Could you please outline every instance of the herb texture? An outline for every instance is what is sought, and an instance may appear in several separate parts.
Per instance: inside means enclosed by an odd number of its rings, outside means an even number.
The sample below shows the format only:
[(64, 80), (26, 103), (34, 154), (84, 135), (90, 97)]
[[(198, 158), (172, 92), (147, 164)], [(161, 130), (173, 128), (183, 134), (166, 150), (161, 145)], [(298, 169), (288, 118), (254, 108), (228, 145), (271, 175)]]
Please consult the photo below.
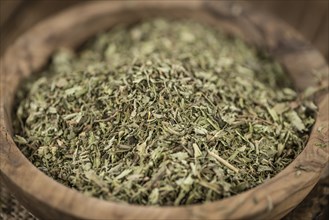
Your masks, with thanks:
[(205, 25), (189, 21), (171, 21), (157, 19), (137, 24), (131, 27), (120, 26), (98, 36), (77, 53), (67, 50), (62, 50), (53, 56), (51, 63), (38, 79), (26, 84), (18, 94), (17, 120), (15, 124), (16, 140), (25, 155), (41, 170), (61, 183), (90, 195), (106, 200), (149, 205), (178, 205), (199, 203), (216, 200), (240, 193), (255, 186), (272, 177), (290, 163), (301, 151), (307, 140), (309, 131), (314, 121), (313, 116), (316, 106), (310, 101), (301, 99), (290, 87), (289, 80), (281, 67), (267, 56), (246, 45), (238, 39), (231, 39)]

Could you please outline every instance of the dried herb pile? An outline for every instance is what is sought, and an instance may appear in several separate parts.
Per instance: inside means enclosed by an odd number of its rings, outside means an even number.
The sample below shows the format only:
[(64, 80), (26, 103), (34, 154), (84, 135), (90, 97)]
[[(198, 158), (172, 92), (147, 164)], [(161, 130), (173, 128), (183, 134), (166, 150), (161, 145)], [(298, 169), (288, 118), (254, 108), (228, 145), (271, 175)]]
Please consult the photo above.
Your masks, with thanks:
[(77, 53), (65, 49), (54, 55), (51, 63), (37, 80), (27, 83), (18, 94), (19, 102), (16, 113), (16, 140), (25, 155), (41, 170), (58, 181), (85, 193), (102, 199), (140, 204), (173, 205), (193, 204), (216, 200), (240, 193), (261, 183), (277, 173), (290, 163), (303, 148), (314, 120), (313, 114), (317, 107), (310, 101), (302, 100), (290, 87), (289, 80), (279, 65), (266, 56), (249, 47), (237, 39), (230, 39), (209, 27), (189, 21), (171, 21), (157, 19), (143, 22), (130, 27), (120, 26), (98, 36)]

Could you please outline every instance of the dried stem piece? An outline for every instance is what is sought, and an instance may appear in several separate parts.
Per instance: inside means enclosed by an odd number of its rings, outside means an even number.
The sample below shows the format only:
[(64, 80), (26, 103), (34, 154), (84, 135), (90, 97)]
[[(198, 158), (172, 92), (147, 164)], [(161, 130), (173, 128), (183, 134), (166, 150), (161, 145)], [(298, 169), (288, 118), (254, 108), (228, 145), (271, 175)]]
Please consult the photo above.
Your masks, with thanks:
[(233, 171), (237, 173), (239, 173), (239, 169), (235, 167), (227, 161), (215, 153), (210, 151), (208, 151), (208, 154), (213, 157), (221, 163)]

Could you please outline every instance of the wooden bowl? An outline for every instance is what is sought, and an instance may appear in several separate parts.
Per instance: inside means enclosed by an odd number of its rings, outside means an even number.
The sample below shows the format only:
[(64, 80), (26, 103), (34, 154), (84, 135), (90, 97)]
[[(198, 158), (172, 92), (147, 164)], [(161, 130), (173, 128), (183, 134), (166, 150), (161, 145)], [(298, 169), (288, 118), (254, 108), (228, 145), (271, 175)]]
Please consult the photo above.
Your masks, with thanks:
[(297, 89), (303, 89), (316, 83), (314, 74), (329, 70), (323, 57), (297, 34), (294, 30), (283, 23), (267, 15), (249, 9), (243, 10), (236, 5), (224, 2), (182, 1), (160, 1), (155, 3), (150, 1), (123, 2), (101, 1), (92, 1), (68, 10), (48, 20), (42, 22), (30, 30), (9, 47), (1, 61), (1, 97), (0, 108), (1, 178), (16, 196), (22, 204), (38, 217), (45, 219), (193, 219), (239, 219), (243, 218), (264, 219), (280, 218), (294, 208), (309, 192), (318, 180), (321, 172), (327, 164), (329, 151), (328, 147), (322, 148), (317, 145), (320, 140), (328, 137), (328, 93), (322, 94), (316, 101), (319, 109), (311, 135), (306, 147), (300, 155), (287, 167), (273, 178), (257, 187), (235, 196), (214, 202), (204, 204), (175, 207), (162, 207), (119, 204), (88, 197), (77, 191), (64, 186), (44, 174), (31, 164), (25, 156), (19, 150), (13, 140), (12, 121), (11, 114), (16, 90), (18, 86), (24, 79), (44, 66), (53, 52), (58, 48), (64, 46), (73, 48), (78, 46), (84, 41), (101, 30), (107, 29), (115, 24), (125, 22), (135, 22), (143, 18), (155, 16), (163, 16), (173, 18), (189, 18), (208, 23), (215, 28), (219, 28), (226, 33), (243, 38), (247, 42), (270, 52), (287, 70), (294, 82)]

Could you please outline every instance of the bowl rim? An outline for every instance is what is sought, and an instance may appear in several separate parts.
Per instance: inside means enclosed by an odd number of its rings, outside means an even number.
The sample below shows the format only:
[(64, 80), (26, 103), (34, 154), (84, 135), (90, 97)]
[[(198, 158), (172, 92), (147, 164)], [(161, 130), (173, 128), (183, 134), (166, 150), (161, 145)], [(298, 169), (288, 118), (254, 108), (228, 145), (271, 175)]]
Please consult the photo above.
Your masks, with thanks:
[[(36, 168), (20, 151), (12, 139), (12, 132), (10, 110), (11, 110), (13, 93), (8, 87), (17, 86), (11, 78), (16, 77), (21, 78), (30, 74), (34, 68), (39, 68), (44, 57), (30, 56), (34, 50), (40, 50), (42, 54), (49, 54), (49, 51), (45, 52), (38, 40), (51, 44), (56, 40), (63, 44), (62, 39), (52, 38), (56, 31), (48, 27), (54, 27), (64, 31), (69, 27), (80, 22), (86, 24), (88, 19), (95, 18), (100, 13), (133, 12), (139, 10), (173, 10), (178, 7), (188, 11), (201, 11), (216, 19), (229, 19), (222, 17), (229, 16), (233, 23), (240, 15), (233, 15), (225, 9), (233, 6), (222, 3), (215, 5), (211, 2), (195, 1), (186, 4), (182, 1), (153, 2), (149, 1), (131, 2), (101, 2), (89, 2), (66, 10), (40, 23), (25, 33), (6, 51), (1, 59), (0, 131), (0, 160), (0, 177), (16, 195), (23, 204), (39, 215), (47, 216), (36, 205), (47, 207), (55, 216), (59, 212), (71, 217), (92, 219), (101, 218), (128, 218), (157, 219), (179, 218), (183, 219), (192, 218), (228, 218), (232, 219), (271, 216), (282, 216), (292, 209), (303, 199), (316, 183), (322, 171), (328, 162), (329, 153), (328, 148), (320, 148), (316, 146), (317, 141), (323, 134), (319, 133), (318, 129), (328, 124), (328, 105), (329, 93), (324, 94), (317, 99), (319, 111), (307, 145), (297, 158), (282, 171), (264, 183), (237, 195), (209, 203), (178, 206), (165, 206), (161, 207), (114, 203), (86, 196), (57, 182)], [(288, 64), (288, 71), (294, 71), (299, 74), (294, 78), (302, 88), (311, 84), (314, 77), (310, 71), (302, 72), (301, 70), (328, 70), (328, 66), (321, 54), (312, 47), (297, 33), (281, 21), (256, 11), (252, 10), (244, 12), (250, 23), (245, 23), (240, 20), (238, 26), (243, 29), (242, 34), (248, 35), (245, 40), (257, 45), (259, 37), (263, 37), (265, 45), (273, 55), (279, 59), (281, 63)], [(242, 27), (244, 25), (254, 25), (254, 29), (260, 33), (267, 32), (264, 36), (252, 34)], [(299, 47), (288, 47), (289, 42), (298, 42)], [(268, 27), (262, 23), (262, 19), (270, 21), (272, 26)], [(295, 60), (299, 61), (298, 68), (288, 63)], [(231, 32), (235, 35), (241, 34), (239, 30), (232, 28)], [(76, 17), (81, 16), (72, 23), (68, 18)], [(29, 67), (23, 60), (32, 59)], [(8, 66), (14, 59), (18, 65)], [(281, 32), (284, 30), (289, 32), (288, 37)], [(324, 132), (328, 137), (328, 126)], [(278, 35), (272, 40), (273, 33)], [(288, 41), (287, 45), (279, 43)], [(29, 41), (32, 46), (26, 46)], [(300, 76), (306, 76), (306, 80)], [(317, 62), (313, 62), (316, 58)]]

